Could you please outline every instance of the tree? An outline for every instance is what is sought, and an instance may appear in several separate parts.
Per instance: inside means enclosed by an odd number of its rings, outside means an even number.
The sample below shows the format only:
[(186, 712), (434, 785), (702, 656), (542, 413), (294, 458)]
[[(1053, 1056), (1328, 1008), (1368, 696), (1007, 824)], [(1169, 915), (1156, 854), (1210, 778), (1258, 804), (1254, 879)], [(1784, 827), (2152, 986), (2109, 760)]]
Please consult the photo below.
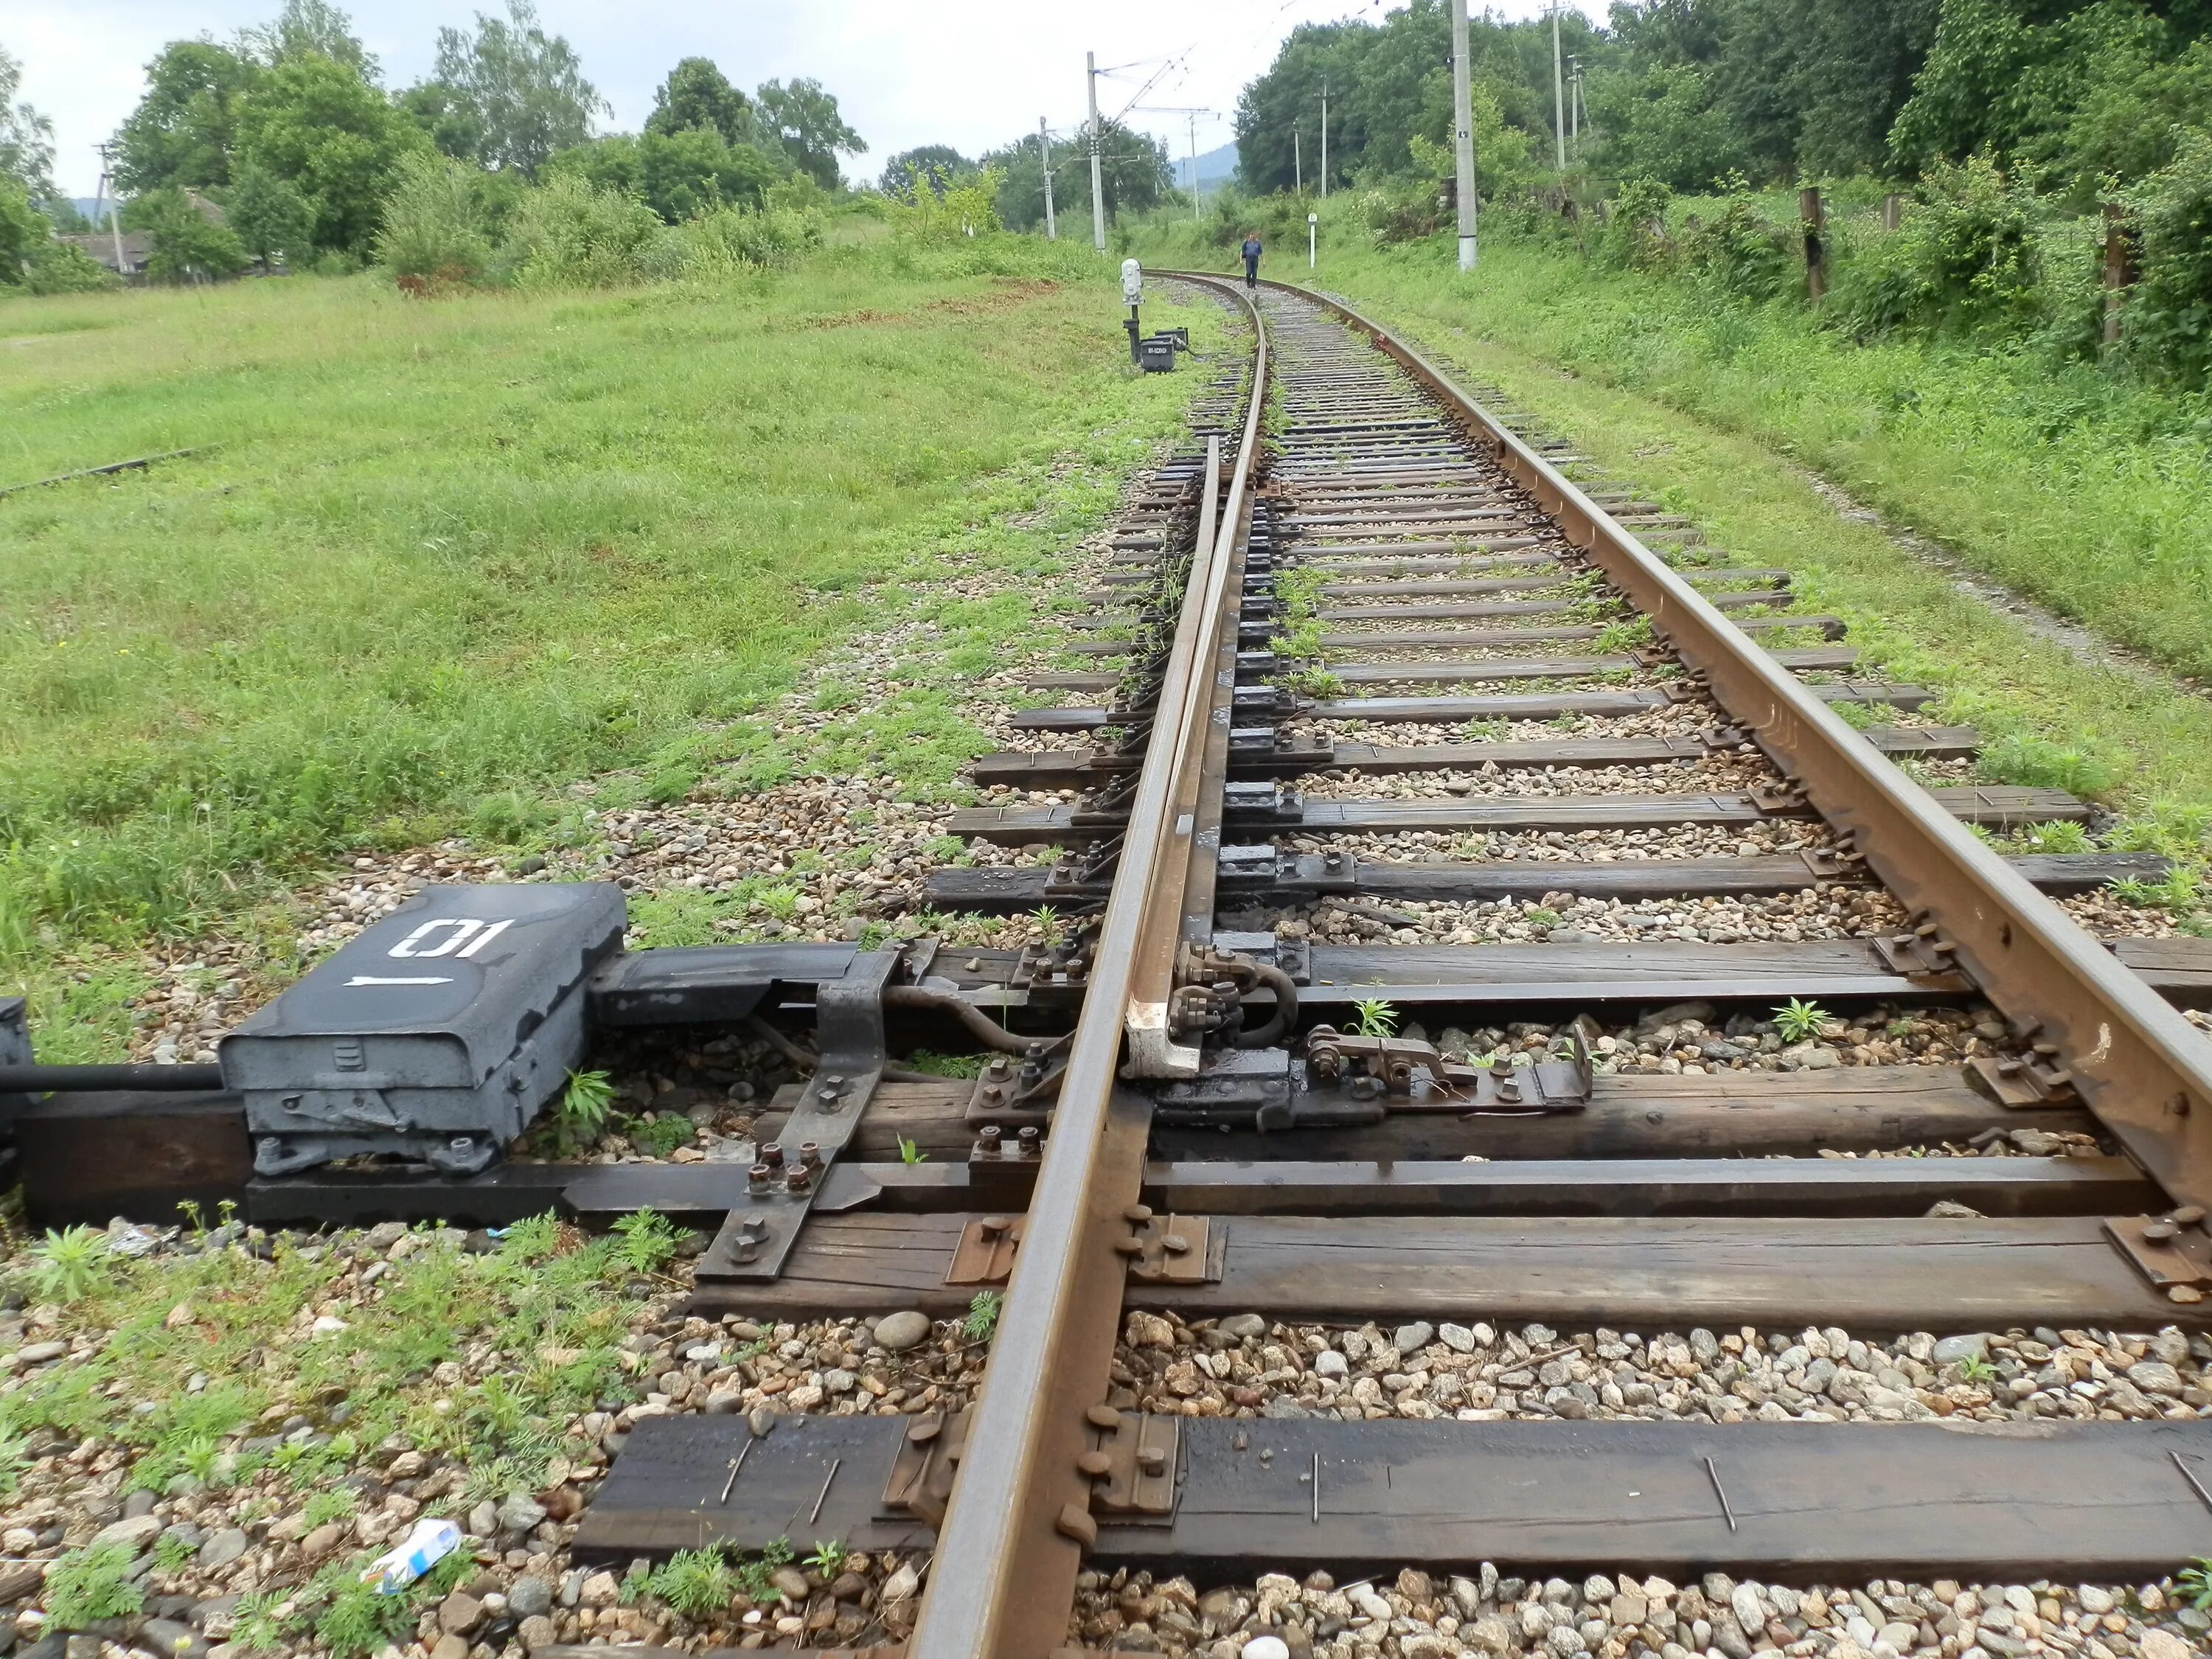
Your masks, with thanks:
[(203, 188), (228, 182), (240, 106), (265, 72), (246, 58), (208, 40), (173, 41), (147, 66), (148, 92), (118, 131), (115, 175), (118, 190), (128, 194), (173, 187)]
[(879, 188), (887, 195), (902, 194), (908, 189), (912, 178), (918, 177), (933, 191), (941, 195), (946, 186), (975, 173), (979, 166), (947, 144), (933, 144), (914, 147), (892, 156), (887, 161), (879, 178)]
[[(1175, 185), (1164, 145), (1142, 134), (1109, 121), (1102, 149), (1102, 185), (1109, 215), (1123, 208), (1140, 211), (1158, 204)], [(996, 216), (1009, 228), (1029, 231), (1043, 223), (1042, 167), (1035, 135), (1027, 135), (988, 153), (981, 163), (962, 163), (969, 176), (979, 167), (995, 170), (1000, 176), (995, 199)], [(1064, 228), (1074, 220), (1088, 227), (1090, 179), (1088, 142), (1080, 133), (1073, 139), (1057, 139), (1052, 146), (1054, 205)]]
[(542, 31), (532, 0), (508, 0), (506, 20), (477, 13), (475, 33), (445, 27), (439, 32), (434, 77), (471, 111), (483, 135), (477, 159), (488, 167), (515, 169), (532, 175), (555, 153), (587, 142), (594, 118), (612, 110), (581, 72), (580, 59), (565, 39)]
[(840, 182), (838, 155), (866, 154), (868, 146), (842, 119), (836, 98), (813, 79), (794, 79), (787, 88), (774, 79), (757, 88), (756, 104), (765, 132), (780, 140), (793, 162), (826, 190), (835, 190)]
[(377, 227), (382, 204), (402, 156), (430, 147), (415, 123), (349, 70), (329, 58), (313, 54), (270, 70), (240, 111), (237, 150), (240, 164), (255, 164), (289, 184), (304, 199), (311, 215), (314, 247), (365, 255)]
[[(1451, 81), (1449, 15), (1444, 0), (1410, 0), (1377, 26), (1361, 22), (1300, 26), (1288, 36), (1272, 66), (1241, 94), (1235, 124), (1241, 181), (1259, 193), (1288, 190), (1301, 174), (1309, 190), (1322, 185), (1322, 92), (1328, 89), (1328, 181), (1334, 188), (1357, 178), (1409, 177), (1424, 170), (1414, 160), (1413, 140), (1449, 147)], [(1497, 107), (1505, 125), (1549, 146), (1554, 104), (1551, 25), (1544, 21), (1507, 23), (1486, 13), (1470, 20), (1471, 77)], [(1578, 12), (1570, 8), (1561, 16), (1562, 46), (1595, 75), (1615, 63), (1622, 54)]]
[(666, 222), (681, 222), (721, 206), (762, 206), (768, 189), (778, 182), (787, 163), (750, 144), (728, 145), (714, 129), (694, 126), (672, 133), (616, 134), (561, 153), (549, 163), (548, 174), (568, 174), (584, 179), (598, 189), (626, 194), (642, 201)]
[(20, 286), (25, 279), (27, 265), (39, 245), (48, 238), (48, 222), (33, 206), (21, 180), (10, 174), (0, 174), (0, 283), (11, 288)]
[(247, 252), (266, 270), (280, 260), (289, 264), (301, 259), (313, 251), (313, 214), (307, 200), (289, 182), (256, 162), (248, 161), (238, 167), (225, 207), (228, 222)]
[(310, 55), (325, 56), (354, 70), (364, 82), (375, 85), (380, 74), (378, 62), (353, 33), (349, 15), (323, 0), (287, 0), (277, 18), (269, 23), (240, 30), (238, 38), (240, 52), (270, 68)]
[(31, 202), (44, 202), (58, 195), (50, 173), (53, 154), (53, 124), (27, 102), (16, 100), (21, 81), (21, 64), (3, 49), (0, 48), (0, 175), (20, 182)]
[(483, 154), (486, 135), (481, 114), (470, 97), (442, 82), (428, 80), (395, 95), (394, 104), (420, 127), (440, 153), (453, 159), (475, 161)]
[(655, 108), (644, 125), (646, 132), (669, 136), (695, 128), (715, 131), (731, 147), (748, 143), (756, 136), (756, 122), (751, 105), (742, 92), (731, 83), (710, 58), (692, 56), (679, 61), (656, 93)]
[(1707, 73), (1689, 63), (1653, 62), (1637, 73), (1615, 71), (1589, 78), (1587, 94), (1593, 124), (1606, 135), (1601, 153), (1606, 172), (1618, 179), (1649, 178), (1679, 191), (1693, 192), (1711, 188), (1716, 179), (1748, 165), (1748, 159), (1726, 113), (1715, 101)]
[[(1159, 204), (1174, 188), (1174, 174), (1164, 143), (1115, 121), (1102, 118), (1100, 137), (1101, 174), (1103, 200), (1109, 217), (1124, 210), (1142, 212)], [(1079, 181), (1079, 212), (1088, 212), (1089, 155), (1086, 139), (1079, 139), (1074, 164)]]
[(251, 261), (236, 233), (196, 206), (181, 188), (173, 186), (143, 195), (132, 203), (133, 226), (150, 233), (152, 246), (145, 270), (155, 280), (180, 283), (214, 280), (234, 275)]

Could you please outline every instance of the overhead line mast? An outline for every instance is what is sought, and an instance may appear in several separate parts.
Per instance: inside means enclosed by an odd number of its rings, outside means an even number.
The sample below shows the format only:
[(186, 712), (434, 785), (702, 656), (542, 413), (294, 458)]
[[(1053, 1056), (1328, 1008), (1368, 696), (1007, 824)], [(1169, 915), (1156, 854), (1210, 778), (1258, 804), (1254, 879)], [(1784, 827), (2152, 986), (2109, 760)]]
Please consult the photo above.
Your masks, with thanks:
[(1097, 76), (1095, 52), (1086, 52), (1086, 81), (1089, 112), (1089, 140), (1094, 250), (1103, 254), (1106, 249), (1105, 221), (1101, 155), (1102, 137), (1097, 92)]
[(1462, 271), (1474, 270), (1477, 261), (1477, 205), (1474, 183), (1471, 108), (1471, 71), (1467, 0), (1452, 0), (1451, 15), (1458, 268)]

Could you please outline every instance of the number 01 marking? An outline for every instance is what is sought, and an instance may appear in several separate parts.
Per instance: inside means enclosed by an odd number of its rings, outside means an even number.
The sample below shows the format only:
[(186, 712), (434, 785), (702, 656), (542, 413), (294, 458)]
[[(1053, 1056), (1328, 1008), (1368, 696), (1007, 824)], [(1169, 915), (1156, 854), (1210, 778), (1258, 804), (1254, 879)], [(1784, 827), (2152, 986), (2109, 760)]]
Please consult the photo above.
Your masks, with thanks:
[(463, 959), (474, 958), (484, 947), (513, 925), (513, 918), (494, 921), (462, 918), (441, 918), (423, 922), (386, 953), (394, 958), (433, 958), (452, 956)]

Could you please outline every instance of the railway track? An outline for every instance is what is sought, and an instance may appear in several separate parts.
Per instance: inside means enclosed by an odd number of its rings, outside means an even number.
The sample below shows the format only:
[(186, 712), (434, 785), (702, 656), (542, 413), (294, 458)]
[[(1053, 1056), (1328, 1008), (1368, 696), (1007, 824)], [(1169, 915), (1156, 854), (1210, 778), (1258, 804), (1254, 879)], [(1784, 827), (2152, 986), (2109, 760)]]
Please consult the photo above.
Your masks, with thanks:
[[(240, 1031), (199, 1112), (252, 1128), (259, 1173), (229, 1172), (262, 1218), (619, 1212), (645, 1203), (714, 1229), (686, 1312), (701, 1324), (873, 1319), (895, 1305), (945, 1320), (1002, 1295), (980, 1399), (959, 1413), (641, 1419), (579, 1525), (576, 1557), (608, 1562), (808, 1535), (927, 1556), (919, 1608), (897, 1620), (806, 1616), (788, 1638), (900, 1644), (907, 1659), (1024, 1659), (1087, 1649), (1212, 1655), (1720, 1652), (2148, 1653), (2161, 1659), (2159, 1606), (2063, 1586), (2142, 1583), (2212, 1549), (2210, 1340), (2212, 1044), (2179, 1012), (2212, 998), (2205, 942), (2109, 931), (2108, 884), (2161, 872), (2145, 854), (2034, 851), (1992, 838), (2094, 814), (2065, 793), (1975, 782), (1976, 734), (1923, 716), (1932, 694), (1870, 671), (1834, 619), (1797, 610), (1784, 572), (1740, 569), (1685, 525), (1475, 403), (1397, 339), (1323, 296), (1186, 276), (1241, 313), (1250, 349), (1194, 404), (1194, 438), (1131, 501), (1073, 667), (1041, 677), (1022, 748), (975, 763), (987, 800), (949, 825), (974, 842), (1066, 849), (1055, 863), (978, 862), (931, 877), (933, 908), (1063, 915), (1067, 935), (1022, 951), (811, 945), (621, 953), (605, 942), (618, 914), (555, 916), (576, 958), (540, 1000), (599, 1030), (812, 1012), (819, 1062), (779, 1098), (755, 1167), (483, 1165), (489, 1141), (425, 1139), (441, 1182), (355, 1173), (363, 1100), (296, 1134), (280, 1100), (278, 1039), (342, 1031), (283, 1006)], [(400, 916), (386, 955), (453, 962), (537, 914), (492, 920), (487, 893)], [(973, 1081), (901, 1074), (894, 1051), (956, 1024), (998, 1054)], [(83, 1179), (82, 1116), (26, 1140), (27, 1178)]]
[[(2140, 1581), (2212, 1546), (2203, 1391), (2142, 1392), (2199, 1356), (2212, 1048), (2172, 1006), (2201, 1000), (2211, 960), (2191, 941), (2090, 937), (2106, 884), (2156, 871), (2109, 854), (1999, 854), (1975, 835), (2087, 817), (2070, 796), (1972, 782), (1977, 734), (1921, 718), (1930, 694), (1867, 672), (1833, 619), (1796, 611), (1783, 572), (1740, 570), (1653, 505), (1588, 489), (1382, 331), (1318, 296), (1269, 287), (1257, 302), (1254, 393), (1208, 440), (1195, 491), (1125, 534), (1080, 670), (1041, 683), (1066, 701), (1020, 717), (1042, 745), (977, 763), (999, 795), (951, 827), (980, 841), (1068, 848), (1055, 866), (942, 871), (931, 894), (943, 906), (1091, 906), (1088, 926), (1009, 976), (1041, 1004), (1081, 1002), (1065, 1048), (904, 1109), (909, 1134), (972, 1146), (963, 1184), (908, 1171), (895, 1212), (817, 1218), (778, 1286), (702, 1291), (699, 1309), (866, 1311), (896, 1294), (949, 1315), (979, 1285), (1006, 1285), (981, 1397), (959, 1419), (873, 1431), (935, 1538), (910, 1656), (1043, 1655), (1071, 1644), (1187, 1653), (1553, 1651), (1828, 1645), (1865, 1619), (1862, 1651), (2026, 1642), (2014, 1613), (1955, 1598), (1969, 1584)], [(2062, 1650), (2118, 1629), (2037, 1591), (2027, 1613)], [(635, 1542), (617, 1502), (671, 1523), (673, 1501), (609, 1486), (603, 1547)], [(1685, 1340), (1719, 1365), (1691, 1410), (1663, 1376)], [(2091, 1366), (2138, 1382), (2058, 1400), (2037, 1378)], [(1048, 1137), (1018, 1182), (1003, 1182), (1006, 1133)], [(816, 1467), (793, 1449), (792, 1502)]]

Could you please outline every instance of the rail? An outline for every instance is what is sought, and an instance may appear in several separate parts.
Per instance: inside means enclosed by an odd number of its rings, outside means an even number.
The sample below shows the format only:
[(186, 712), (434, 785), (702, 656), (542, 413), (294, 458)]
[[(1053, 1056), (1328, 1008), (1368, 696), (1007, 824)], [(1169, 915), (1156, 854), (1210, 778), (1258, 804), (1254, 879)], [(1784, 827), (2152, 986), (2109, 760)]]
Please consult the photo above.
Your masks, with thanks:
[[(1033, 1659), (1060, 1644), (1088, 1528), (1089, 1478), (1080, 1471), (1085, 1408), (1098, 1402), (1119, 1327), (1125, 1261), (1115, 1250), (1116, 1223), (1139, 1198), (1150, 1103), (1118, 1080), (1126, 1025), (1137, 1048), (1175, 1065), (1164, 1012), (1194, 866), (1217, 850), (1221, 768), (1206, 769), (1206, 734), (1227, 705), (1235, 676), (1217, 663), (1240, 592), (1229, 579), (1246, 522), (1267, 381), (1267, 339), (1258, 308), (1241, 297), (1255, 335), (1253, 366), (1226, 507), (1212, 514), (1221, 461), (1217, 442), (1202, 484), (1200, 530), (1158, 707), (1175, 719), (1156, 730), (1140, 772), (1117, 877), (1106, 907), (1085, 997), (982, 1388), (931, 1571), (931, 1586), (907, 1651), (911, 1659)], [(1209, 846), (1200, 822), (1209, 779), (1214, 837)]]
[(1913, 933), (1893, 946), (1909, 962), (1962, 969), (2002, 1014), (2063, 1060), (2063, 1079), (2179, 1203), (2212, 1206), (2212, 1049), (2171, 1005), (1922, 790), (1580, 489), (1398, 337), (1340, 301), (1289, 283), (1267, 284), (1320, 307), (1366, 337), (1456, 415), (1644, 616), (1707, 690), (1919, 921)]
[[(1267, 386), (1267, 342), (1258, 307), (1241, 295), (1256, 333), (1254, 375), (1226, 499), (1194, 556), (1162, 696), (1063, 1089), (958, 1480), (944, 1523), (909, 1659), (1037, 1659), (1062, 1644), (1083, 1545), (1095, 1535), (1079, 1470), (1085, 1412), (1103, 1396), (1119, 1322), (1124, 1270), (1112, 1247), (1138, 1198), (1152, 1104), (1130, 1082), (1194, 1076), (1200, 1051), (1179, 1040), (1171, 1012), (1177, 964), (1185, 947), (1209, 943), (1229, 717), (1236, 676), (1236, 616)], [(1342, 302), (1289, 283), (1267, 284), (1332, 313), (1402, 366), (1517, 481), (1651, 624), (1703, 688), (1915, 915), (1915, 930), (1886, 942), (1903, 973), (1965, 971), (2001, 1011), (2046, 1043), (2085, 1102), (2178, 1200), (2212, 1202), (2212, 1053), (2175, 1010), (1896, 768), (1583, 490), (1401, 338)], [(1236, 284), (1198, 272), (1162, 274), (1236, 294)], [(1215, 451), (1203, 501), (1213, 510)]]

